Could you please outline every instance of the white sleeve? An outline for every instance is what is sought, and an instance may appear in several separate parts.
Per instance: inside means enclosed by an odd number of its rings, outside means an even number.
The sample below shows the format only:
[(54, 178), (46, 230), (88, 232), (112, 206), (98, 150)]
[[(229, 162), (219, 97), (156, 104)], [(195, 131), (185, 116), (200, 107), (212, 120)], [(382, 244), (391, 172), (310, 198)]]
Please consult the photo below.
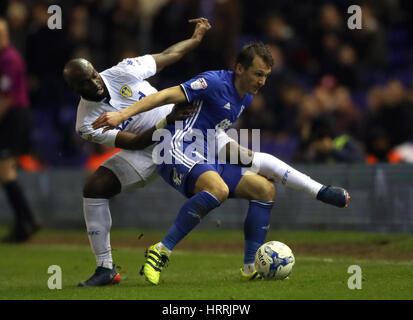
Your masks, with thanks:
[(152, 55), (148, 55), (132, 58), (128, 58), (119, 63), (118, 66), (124, 69), (135, 77), (140, 80), (144, 80), (156, 74), (156, 63)]
[(119, 131), (118, 129), (109, 130), (103, 133), (103, 128), (97, 129), (99, 130), (94, 130), (91, 126), (85, 125), (83, 125), (75, 128), (80, 137), (88, 141), (104, 145), (111, 147), (115, 147), (115, 145), (116, 137)]
[(95, 119), (97, 119), (100, 114), (105, 112), (105, 110), (100, 110), (88, 108), (84, 101), (82, 99), (78, 107), (77, 113), (76, 124), (75, 128), (78, 135), (85, 140), (108, 146), (115, 147), (116, 136), (119, 130), (115, 129), (107, 131), (103, 133), (103, 128), (96, 130), (93, 129), (92, 124)]

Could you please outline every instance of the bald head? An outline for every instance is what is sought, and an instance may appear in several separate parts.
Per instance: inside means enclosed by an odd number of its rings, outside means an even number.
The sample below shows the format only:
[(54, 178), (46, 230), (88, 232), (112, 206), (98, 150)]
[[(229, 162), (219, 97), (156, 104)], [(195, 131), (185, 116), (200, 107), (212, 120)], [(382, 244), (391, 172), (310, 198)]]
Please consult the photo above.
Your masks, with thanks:
[(95, 69), (91, 63), (85, 59), (81, 58), (76, 58), (78, 59), (73, 59), (66, 63), (63, 72), (63, 76), (68, 85), (77, 93), (87, 100), (97, 101), (101, 101), (104, 97), (108, 96), (108, 92), (103, 80), (99, 74)]
[(6, 20), (2, 18), (0, 18), (0, 50), (4, 49), (6, 47), (10, 44), (8, 24)]
[(73, 59), (66, 63), (65, 67), (64, 68), (63, 75), (66, 82), (72, 87), (74, 87), (71, 85), (77, 82), (83, 78), (87, 77), (88, 74), (92, 73), (94, 69), (92, 65), (85, 59), (81, 58), (77, 58), (79, 59)]

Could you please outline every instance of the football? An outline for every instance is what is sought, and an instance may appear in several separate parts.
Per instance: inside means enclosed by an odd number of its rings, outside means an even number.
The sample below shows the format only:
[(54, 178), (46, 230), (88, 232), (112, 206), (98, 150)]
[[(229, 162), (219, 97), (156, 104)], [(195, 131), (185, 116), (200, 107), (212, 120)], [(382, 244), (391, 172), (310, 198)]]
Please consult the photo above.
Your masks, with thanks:
[(285, 279), (292, 271), (293, 267), (295, 263), (295, 259), (291, 249), (285, 244), (281, 242), (277, 241), (271, 241), (264, 244), (257, 250), (255, 258), (255, 267), (258, 273), (265, 279), (271, 280), (269, 279), (280, 280)]

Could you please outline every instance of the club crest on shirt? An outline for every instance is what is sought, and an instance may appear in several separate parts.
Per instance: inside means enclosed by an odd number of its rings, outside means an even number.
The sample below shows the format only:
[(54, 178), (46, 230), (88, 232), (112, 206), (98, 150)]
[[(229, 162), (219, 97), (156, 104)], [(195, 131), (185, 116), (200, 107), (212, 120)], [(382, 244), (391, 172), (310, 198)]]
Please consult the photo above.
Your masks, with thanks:
[(206, 80), (203, 78), (199, 78), (191, 83), (190, 86), (193, 90), (198, 90), (207, 88), (208, 85), (207, 84)]
[(120, 89), (120, 91), (121, 95), (127, 98), (131, 97), (132, 95), (132, 91), (129, 86), (125, 85)]

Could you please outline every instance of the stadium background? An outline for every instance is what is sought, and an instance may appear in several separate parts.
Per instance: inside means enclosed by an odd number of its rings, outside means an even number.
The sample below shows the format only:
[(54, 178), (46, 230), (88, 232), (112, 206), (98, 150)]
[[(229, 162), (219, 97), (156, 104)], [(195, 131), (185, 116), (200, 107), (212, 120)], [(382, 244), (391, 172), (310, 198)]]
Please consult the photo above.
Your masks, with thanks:
[[(76, 134), (74, 128), (78, 98), (65, 86), (61, 74), (65, 62), (72, 57), (87, 57), (100, 72), (125, 57), (160, 52), (168, 46), (191, 35), (192, 26), (186, 22), (191, 17), (204, 16), (209, 18), (213, 26), (198, 49), (150, 80), (158, 89), (177, 84), (200, 72), (210, 69), (231, 68), (235, 53), (243, 44), (257, 40), (270, 44), (275, 63), (266, 85), (236, 125), (240, 128), (261, 128), (261, 151), (271, 153), (325, 183), (345, 186), (350, 190), (352, 198), (350, 207), (344, 211), (316, 203), (306, 195), (279, 187), (271, 223), (274, 228), (315, 228), (413, 232), (412, 175), (413, 143), (413, 64), (412, 27), (413, 3), (407, 0), (345, 1), (292, 1), (180, 0), (36, 1), (8, 0), (0, 3), (0, 14), (9, 20), (12, 43), (24, 57), (27, 66), (33, 124), (32, 133), (32, 155), (21, 159), (22, 170), (19, 180), (28, 187), (27, 193), (36, 214), (47, 227), (82, 227), (81, 189), (87, 175), (106, 155), (115, 152), (81, 140)], [(144, 189), (119, 196), (112, 202), (113, 226), (154, 227), (166, 228), (172, 221), (183, 198), (160, 180)], [(231, 200), (208, 217), (202, 228), (220, 227), (241, 228), (246, 206), (243, 201)], [(47, 28), (48, 5), (57, 4), (62, 8), (63, 27), (60, 31)], [(347, 29), (347, 7), (358, 3), (362, 9), (362, 30)], [(0, 221), (7, 225), (13, 218), (1, 193)]]

